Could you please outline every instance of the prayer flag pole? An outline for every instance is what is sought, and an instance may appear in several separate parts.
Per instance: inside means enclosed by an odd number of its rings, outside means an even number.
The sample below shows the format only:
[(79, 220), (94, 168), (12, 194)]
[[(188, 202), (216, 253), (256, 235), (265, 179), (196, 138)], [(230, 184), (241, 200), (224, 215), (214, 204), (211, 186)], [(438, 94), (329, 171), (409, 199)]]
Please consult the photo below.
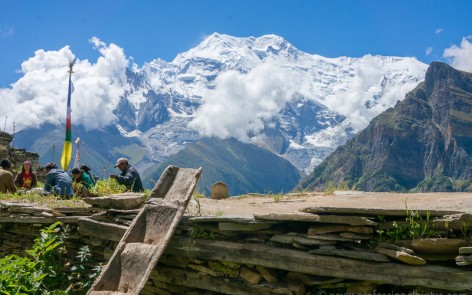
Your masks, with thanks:
[(71, 130), (71, 99), (72, 87), (71, 76), (73, 72), (73, 66), (76, 59), (69, 62), (69, 79), (68, 92), (67, 105), (66, 128), (66, 135), (63, 149), (60, 162), (61, 166), (66, 172), (71, 159), (72, 153)]

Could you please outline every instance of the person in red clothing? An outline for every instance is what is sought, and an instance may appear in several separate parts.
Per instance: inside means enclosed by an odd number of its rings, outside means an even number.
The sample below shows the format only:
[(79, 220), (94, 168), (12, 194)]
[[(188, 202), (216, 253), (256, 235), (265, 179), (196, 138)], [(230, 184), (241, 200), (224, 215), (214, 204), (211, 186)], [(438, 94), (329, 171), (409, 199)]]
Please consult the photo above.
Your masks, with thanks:
[(37, 185), (37, 178), (36, 173), (32, 170), (31, 163), (30, 161), (25, 161), (23, 164), (22, 171), (16, 175), (14, 182), (16, 186), (20, 189), (25, 190), (30, 190), (31, 188), (35, 188)]

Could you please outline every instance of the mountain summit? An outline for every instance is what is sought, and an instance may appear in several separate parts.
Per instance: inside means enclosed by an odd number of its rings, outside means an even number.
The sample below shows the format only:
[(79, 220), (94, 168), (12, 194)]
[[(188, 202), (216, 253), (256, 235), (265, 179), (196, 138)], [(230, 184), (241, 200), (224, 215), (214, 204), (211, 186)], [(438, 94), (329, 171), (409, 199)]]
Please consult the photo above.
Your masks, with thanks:
[(184, 148), (186, 144), (207, 136), (214, 136), (222, 138), (233, 137), (244, 142), (258, 145), (286, 158), (303, 173), (308, 173), (340, 144), (344, 142), (369, 123), (371, 119), (401, 99), (423, 79), (427, 66), (413, 58), (388, 57), (378, 56), (327, 58), (302, 52), (281, 37), (274, 35), (242, 38), (214, 33), (201, 42), (198, 46), (180, 54), (170, 63), (158, 59), (146, 64), (140, 69), (128, 72), (129, 87), (116, 111), (119, 115), (116, 124), (124, 136), (138, 136), (145, 144), (154, 161), (158, 162)]
[[(106, 176), (109, 159), (128, 157), (137, 168), (143, 171), (162, 162), (183, 149), (189, 144), (206, 137), (214, 137), (224, 139), (233, 138), (246, 144), (256, 145), (284, 158), (297, 168), (301, 175), (306, 175), (338, 146), (344, 143), (369, 123), (371, 119), (393, 105), (423, 80), (427, 66), (414, 58), (375, 56), (329, 58), (301, 51), (282, 37), (274, 35), (243, 38), (214, 33), (194, 48), (179, 54), (171, 63), (158, 58), (139, 67), (125, 68), (123, 73), (116, 73), (120, 78), (120, 83), (113, 83), (114, 90), (111, 94), (122, 95), (109, 100), (115, 104), (103, 106), (103, 118), (115, 118), (112, 124), (98, 130), (82, 127), (84, 133), (79, 135), (73, 125), (73, 136), (92, 139), (96, 133), (101, 142), (112, 143), (116, 146), (107, 148), (87, 140), (87, 155), (101, 155), (90, 159), (96, 171), (102, 171)], [(38, 151), (43, 162), (54, 160), (55, 155), (53, 143), (64, 141), (60, 137), (44, 139), (46, 133), (41, 128), (34, 131), (26, 130), (17, 133), (15, 138), (27, 149)], [(79, 94), (87, 73), (76, 74), (75, 93)], [(75, 109), (76, 114), (81, 114), (81, 110)]]
[(340, 147), (316, 168), (299, 186), (302, 189), (325, 188), (330, 181), (336, 185), (343, 183), (367, 191), (472, 191), (472, 74), (456, 70), (444, 63), (434, 62), (428, 68), (424, 81), (406, 95), (405, 99), (372, 120), (369, 126), (344, 145)]

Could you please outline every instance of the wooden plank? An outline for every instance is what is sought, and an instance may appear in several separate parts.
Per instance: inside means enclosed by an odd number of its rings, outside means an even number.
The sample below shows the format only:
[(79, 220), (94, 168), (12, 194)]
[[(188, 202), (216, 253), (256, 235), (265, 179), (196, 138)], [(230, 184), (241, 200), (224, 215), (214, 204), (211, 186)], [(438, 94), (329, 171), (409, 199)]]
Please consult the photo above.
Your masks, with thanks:
[(120, 241), (124, 234), (128, 229), (126, 226), (122, 226), (112, 223), (103, 222), (97, 221), (87, 217), (82, 217), (77, 222), (79, 226), (78, 231), (81, 235), (98, 237), (103, 240)]
[[(322, 214), (337, 215), (363, 216), (374, 217), (380, 216), (401, 217), (407, 217), (406, 209), (392, 209), (370, 208), (351, 208), (329, 207), (309, 207), (301, 210), (302, 212), (311, 213), (322, 215)], [(432, 217), (441, 217), (445, 215), (463, 213), (463, 211), (449, 210), (422, 210), (408, 209), (418, 213), (422, 216), (426, 216), (428, 214)]]
[(318, 225), (316, 226), (310, 226), (308, 230), (308, 235), (310, 236), (320, 234), (330, 233), (341, 232), (349, 232), (365, 234), (371, 234), (375, 233), (373, 227), (364, 226), (360, 226), (338, 225)]
[(146, 273), (149, 262), (152, 261), (154, 254), (160, 249), (159, 245), (146, 244), (142, 243), (127, 243), (124, 249), (121, 253), (121, 277), (119, 282), (118, 291), (128, 294), (136, 294), (140, 291), (138, 289), (140, 281), (144, 280), (144, 285), (147, 280)]
[(219, 224), (218, 222), (219, 230), (222, 231), (241, 231), (245, 232), (256, 231), (269, 228), (273, 225), (270, 223), (226, 223), (220, 222)]
[(268, 213), (270, 214), (254, 215), (255, 220), (280, 221), (297, 221), (308, 222), (325, 223), (346, 224), (356, 226), (362, 226), (366, 225), (371, 226), (376, 226), (377, 223), (365, 217), (357, 216), (327, 215), (305, 214), (279, 213)]
[(96, 280), (87, 294), (100, 295), (95, 292), (112, 292), (102, 294), (114, 294), (113, 292), (119, 292), (138, 295), (146, 283), (152, 270), (156, 265), (178, 226), (202, 172), (202, 168), (196, 169), (180, 168), (170, 165), (163, 173), (151, 194), (151, 198), (134, 219), (121, 239), (113, 255)]
[[(249, 223), (258, 223), (258, 221), (253, 217), (247, 217), (231, 215), (225, 215), (221, 216), (208, 216), (190, 217), (189, 220), (192, 223), (198, 223), (215, 222), (236, 223), (240, 223), (244, 224)], [(268, 222), (263, 222), (266, 223)]]
[(456, 291), (472, 289), (472, 271), (450, 267), (427, 265), (418, 266), (404, 265), (397, 263), (378, 263), (346, 258), (317, 255), (298, 250), (276, 248), (268, 245), (238, 243), (223, 241), (202, 240), (196, 239), (189, 245), (188, 238), (179, 237), (175, 236), (166, 250), (166, 254), (180, 255), (198, 259), (222, 261), (230, 261), (241, 264), (256, 265), (272, 268), (320, 276), (333, 277), (372, 282), (376, 283), (396, 285), (400, 282), (404, 285), (423, 286), (435, 289), (440, 289)]
[(369, 251), (357, 251), (341, 249), (331, 249), (321, 248), (319, 249), (309, 250), (308, 252), (313, 254), (322, 255), (329, 255), (338, 256), (357, 259), (367, 260), (381, 262), (389, 262), (390, 260), (385, 255)]

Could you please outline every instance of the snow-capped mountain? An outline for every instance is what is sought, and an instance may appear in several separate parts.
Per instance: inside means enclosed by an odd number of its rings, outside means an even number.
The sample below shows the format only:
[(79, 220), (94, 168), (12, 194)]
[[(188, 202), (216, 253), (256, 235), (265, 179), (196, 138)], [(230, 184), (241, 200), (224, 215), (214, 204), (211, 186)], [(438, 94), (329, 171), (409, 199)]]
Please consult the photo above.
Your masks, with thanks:
[(157, 59), (146, 64), (141, 68), (127, 70), (128, 87), (115, 112), (117, 116), (116, 125), (124, 137), (136, 137), (145, 145), (151, 161), (158, 162), (184, 148), (187, 143), (195, 141), (205, 136), (232, 137), (264, 147), (286, 158), (302, 172), (308, 173), (337, 147), (367, 125), (371, 119), (393, 105), (423, 80), (427, 66), (414, 58), (375, 56), (328, 58), (303, 52), (279, 36), (271, 35), (243, 38), (214, 33), (197, 46), (186, 52), (177, 55), (171, 63)]

